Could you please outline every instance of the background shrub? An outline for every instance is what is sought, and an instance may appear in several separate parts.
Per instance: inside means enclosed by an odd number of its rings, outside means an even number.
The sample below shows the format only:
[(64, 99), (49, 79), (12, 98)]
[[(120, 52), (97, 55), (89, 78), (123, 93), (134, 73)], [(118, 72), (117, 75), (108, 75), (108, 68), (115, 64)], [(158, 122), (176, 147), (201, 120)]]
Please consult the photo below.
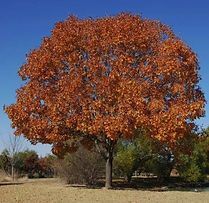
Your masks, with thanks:
[(60, 159), (56, 161), (55, 168), (56, 172), (58, 176), (62, 178), (66, 183), (73, 184), (84, 184), (91, 185), (95, 184), (99, 177), (100, 178), (104, 173), (104, 160), (99, 154), (94, 151), (90, 151), (82, 147), (80, 147), (77, 151), (71, 154), (69, 154), (65, 155), (64, 159)]

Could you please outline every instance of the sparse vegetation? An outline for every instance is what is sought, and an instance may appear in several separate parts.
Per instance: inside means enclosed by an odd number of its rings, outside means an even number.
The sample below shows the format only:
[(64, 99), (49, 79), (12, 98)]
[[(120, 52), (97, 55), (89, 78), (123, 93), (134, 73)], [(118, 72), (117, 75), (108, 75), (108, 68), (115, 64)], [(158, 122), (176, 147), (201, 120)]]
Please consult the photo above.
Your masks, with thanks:
[(73, 184), (85, 184), (90, 185), (95, 184), (99, 177), (100, 179), (103, 174), (104, 174), (104, 162), (103, 158), (99, 154), (94, 151), (89, 151), (82, 147), (77, 151), (72, 154), (69, 154), (65, 155), (64, 159), (58, 159), (55, 163), (55, 168), (57, 175), (63, 179), (66, 183)]

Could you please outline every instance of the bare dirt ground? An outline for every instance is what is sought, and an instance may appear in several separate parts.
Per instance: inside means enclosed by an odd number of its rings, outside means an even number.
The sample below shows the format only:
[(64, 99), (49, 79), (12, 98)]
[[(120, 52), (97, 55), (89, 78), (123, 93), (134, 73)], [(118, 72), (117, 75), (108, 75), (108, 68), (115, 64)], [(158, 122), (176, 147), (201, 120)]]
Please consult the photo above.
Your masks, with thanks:
[(113, 202), (116, 203), (118, 202), (123, 203), (143, 203), (150, 202), (154, 203), (159, 202), (159, 203), (164, 202), (169, 203), (175, 202), (179, 203), (183, 202), (196, 203), (209, 203), (209, 192), (191, 192), (169, 191), (162, 192), (150, 191), (145, 191), (133, 189), (116, 190), (94, 189), (90, 189), (83, 187), (74, 187), (65, 185), (57, 179), (38, 179), (34, 180), (26, 180), (21, 184), (13, 185), (9, 185), (5, 183), (0, 185), (0, 203), (14, 203), (12, 202), (26, 203), (75, 203), (73, 202), (86, 203), (102, 202), (109, 203)]

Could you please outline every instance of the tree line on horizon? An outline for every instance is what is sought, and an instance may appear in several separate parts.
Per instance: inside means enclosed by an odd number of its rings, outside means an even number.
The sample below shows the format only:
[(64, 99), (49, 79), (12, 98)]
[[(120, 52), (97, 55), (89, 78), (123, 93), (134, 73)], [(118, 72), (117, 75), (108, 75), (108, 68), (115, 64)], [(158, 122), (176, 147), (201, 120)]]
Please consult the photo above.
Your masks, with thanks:
[(4, 149), (0, 155), (0, 169), (7, 177), (11, 177), (14, 182), (20, 178), (26, 177), (31, 178), (50, 178), (54, 176), (53, 159), (54, 161), (55, 157), (51, 155), (48, 155), (44, 157), (40, 157), (34, 150), (29, 150), (19, 151), (12, 155), (8, 150), (9, 149)]
[[(177, 151), (172, 151), (168, 149), (166, 145), (162, 145), (159, 141), (148, 138), (143, 132), (138, 132), (135, 139), (125, 141), (121, 139), (118, 143), (114, 152), (114, 158), (113, 177), (117, 179), (119, 178), (123, 178), (125, 182), (131, 183), (134, 175), (134, 179), (144, 174), (149, 177), (156, 177), (158, 183), (162, 182), (169, 181), (174, 169), (177, 173), (176, 175), (181, 179), (182, 182), (194, 183), (206, 181), (209, 173), (209, 150), (208, 146), (209, 142), (209, 134), (208, 129), (205, 129), (200, 132), (193, 133), (189, 142), (182, 140)], [(62, 158), (52, 155), (48, 155), (44, 157), (39, 157), (35, 151), (31, 150), (26, 150), (18, 151), (14, 154), (11, 154), (6, 148), (0, 155), (0, 170), (5, 172), (8, 176), (12, 176), (12, 164), (14, 164), (15, 181), (19, 178), (27, 176), (29, 178), (46, 178), (59, 177), (69, 184), (80, 184), (93, 185), (97, 184), (104, 179), (104, 160), (95, 148), (89, 149), (84, 147), (80, 147), (79, 150), (73, 153), (68, 153)]]

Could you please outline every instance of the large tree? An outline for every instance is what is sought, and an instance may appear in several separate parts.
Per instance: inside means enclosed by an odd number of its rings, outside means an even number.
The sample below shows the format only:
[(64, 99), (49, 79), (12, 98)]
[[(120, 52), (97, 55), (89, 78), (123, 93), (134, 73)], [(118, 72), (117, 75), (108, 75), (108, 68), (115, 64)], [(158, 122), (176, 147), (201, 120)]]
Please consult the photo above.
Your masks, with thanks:
[(167, 142), (171, 147), (175, 146), (176, 140), (183, 137), (194, 127), (193, 121), (204, 114), (204, 97), (198, 85), (199, 78), (198, 73), (198, 61), (196, 55), (182, 40), (175, 36), (170, 28), (157, 21), (144, 19), (136, 15), (128, 14), (120, 14), (116, 16), (96, 19), (79, 19), (73, 16), (62, 22), (57, 23), (50, 36), (43, 39), (41, 46), (28, 54), (26, 62), (19, 70), (19, 76), (26, 82), (17, 92), (17, 102), (7, 107), (6, 111), (18, 136), (22, 134), (33, 143), (39, 142), (52, 144), (54, 153), (62, 153), (76, 150), (79, 142), (89, 147), (94, 142), (107, 160), (106, 165), (106, 187), (110, 187), (112, 179), (112, 163), (114, 146), (119, 138), (132, 138), (135, 129), (146, 129), (149, 135), (163, 142)]

